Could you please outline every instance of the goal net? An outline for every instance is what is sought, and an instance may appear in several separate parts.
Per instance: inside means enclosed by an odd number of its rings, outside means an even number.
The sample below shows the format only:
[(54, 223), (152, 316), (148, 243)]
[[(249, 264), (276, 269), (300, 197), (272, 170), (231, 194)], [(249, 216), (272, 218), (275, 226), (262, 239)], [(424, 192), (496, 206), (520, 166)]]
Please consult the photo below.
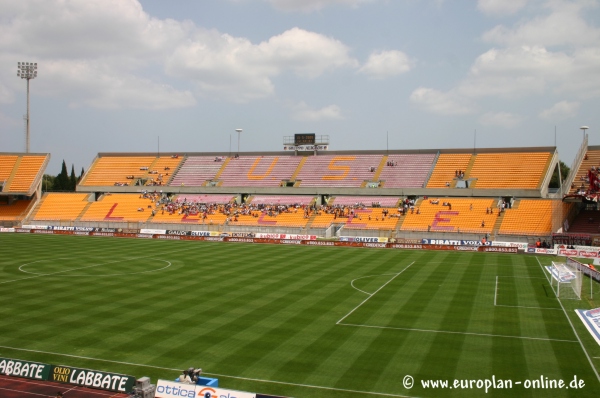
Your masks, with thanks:
[(558, 298), (565, 299), (574, 299), (581, 300), (582, 281), (582, 272), (577, 268), (565, 263), (552, 262), (552, 265), (546, 267), (551, 276), (550, 280), (552, 288)]

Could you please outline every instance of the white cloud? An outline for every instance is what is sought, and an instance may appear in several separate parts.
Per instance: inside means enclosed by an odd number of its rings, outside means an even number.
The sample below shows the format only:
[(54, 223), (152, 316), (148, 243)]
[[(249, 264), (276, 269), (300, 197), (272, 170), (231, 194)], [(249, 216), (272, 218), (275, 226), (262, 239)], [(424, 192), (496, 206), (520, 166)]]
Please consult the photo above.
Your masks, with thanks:
[(512, 98), (525, 95), (538, 94), (542, 92), (548, 87), (549, 83), (568, 78), (568, 74), (573, 66), (573, 61), (567, 54), (549, 52), (544, 47), (519, 47), (503, 49), (492, 49), (481, 55), (474, 62), (466, 79), (461, 82), (457, 90), (460, 94), (472, 98), (490, 96), (498, 96)]
[(539, 115), (540, 118), (551, 121), (559, 121), (571, 118), (577, 115), (580, 106), (579, 102), (562, 101), (555, 104), (550, 108), (543, 110)]
[(499, 16), (510, 15), (514, 14), (520, 10), (526, 5), (528, 0), (478, 0), (477, 7), (480, 11), (487, 15), (495, 16)]
[(464, 98), (451, 92), (443, 92), (429, 88), (421, 87), (415, 90), (414, 90), (410, 97), (410, 101), (422, 108), (436, 114), (445, 115), (462, 115), (472, 113), (474, 110), (472, 106), (468, 104)]
[[(484, 41), (509, 46), (519, 46), (524, 45), (549, 47), (563, 45), (570, 45), (579, 47), (587, 45), (597, 46), (600, 41), (600, 29), (588, 25), (581, 13), (588, 7), (597, 6), (597, 4), (588, 2), (574, 2), (552, 1), (548, 2), (549, 14), (520, 22), (514, 28), (499, 25), (484, 33), (482, 37)], [(512, 4), (512, 0), (501, 3)]]
[(341, 5), (353, 7), (357, 7), (361, 4), (373, 1), (375, 0), (266, 0), (276, 8), (285, 11), (295, 11), (310, 12), (319, 10), (329, 6), (337, 5)]
[(506, 128), (512, 128), (518, 125), (522, 120), (521, 116), (505, 112), (498, 112), (496, 113), (490, 112), (484, 114), (479, 118), (479, 122), (483, 125), (488, 126), (498, 126)]
[(358, 62), (349, 56), (349, 49), (342, 43), (336, 40), (322, 35), (297, 28), (293, 28), (256, 45), (243, 38), (237, 38), (211, 31), (199, 33), (193, 40), (188, 41), (177, 48), (167, 62), (167, 72), (172, 75), (186, 78), (196, 83), (200, 92), (237, 101), (247, 101), (253, 99), (266, 97), (275, 93), (272, 78), (288, 70), (303, 78), (315, 78), (327, 72), (342, 67), (356, 67)]
[[(160, 109), (191, 106), (196, 102), (191, 91), (176, 88), (174, 81), (191, 86), (197, 94), (237, 101), (244, 101), (271, 96), (276, 91), (272, 78), (289, 71), (301, 78), (313, 78), (342, 67), (358, 68), (358, 62), (349, 56), (349, 48), (334, 38), (297, 28), (290, 29), (256, 45), (247, 39), (202, 29), (191, 22), (152, 18), (143, 9), (138, 0), (34, 0), (23, 2), (0, 0), (0, 58), (4, 61), (34, 61), (40, 64), (37, 83), (46, 95), (61, 95), (72, 100), (73, 104), (106, 108), (114, 107)], [(11, 101), (12, 92), (4, 92), (1, 87), (16, 87), (0, 73), (0, 101)]]
[[(446, 92), (440, 92), (433, 88), (423, 91), (433, 98), (428, 101), (420, 100), (430, 103), (428, 109), (435, 113), (442, 113), (443, 107), (437, 108), (431, 105), (436, 97), (440, 103), (466, 104), (482, 98), (517, 99), (538, 95), (568, 95), (576, 99), (600, 97), (600, 29), (588, 25), (581, 15), (585, 9), (595, 4), (589, 1), (569, 2), (554, 0), (545, 3), (544, 10), (549, 10), (547, 15), (520, 21), (514, 28), (499, 26), (483, 34), (484, 40), (496, 43), (499, 47), (491, 48), (476, 58), (466, 76)], [(490, 115), (482, 116), (482, 122), (489, 123), (498, 120)]]
[(336, 120), (343, 119), (341, 108), (336, 105), (331, 105), (318, 109), (314, 109), (312, 108), (304, 102), (300, 102), (290, 106), (292, 113), (292, 117), (294, 120), (306, 122), (313, 122), (327, 120)]
[(380, 79), (401, 74), (410, 71), (414, 64), (405, 53), (395, 50), (389, 51), (381, 51), (372, 53), (366, 63), (358, 71), (373, 78)]

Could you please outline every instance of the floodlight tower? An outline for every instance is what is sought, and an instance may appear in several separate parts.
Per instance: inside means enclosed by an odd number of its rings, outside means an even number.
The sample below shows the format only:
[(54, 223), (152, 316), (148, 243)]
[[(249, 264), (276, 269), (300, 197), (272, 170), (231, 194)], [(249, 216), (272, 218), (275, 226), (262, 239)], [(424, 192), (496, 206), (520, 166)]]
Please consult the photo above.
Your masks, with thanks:
[(238, 148), (237, 152), (239, 156), (240, 146), (240, 136), (243, 130), (241, 128), (238, 128), (234, 130), (238, 133)]
[(37, 77), (37, 63), (27, 62), (18, 62), (18, 67), (17, 76), (27, 80), (27, 113), (25, 117), (26, 123), (26, 153), (29, 153), (30, 149), (30, 89), (29, 91), (30, 84), (30, 80)]
[(586, 130), (590, 128), (587, 126), (581, 126), (580, 128), (583, 132), (583, 137), (585, 140)]

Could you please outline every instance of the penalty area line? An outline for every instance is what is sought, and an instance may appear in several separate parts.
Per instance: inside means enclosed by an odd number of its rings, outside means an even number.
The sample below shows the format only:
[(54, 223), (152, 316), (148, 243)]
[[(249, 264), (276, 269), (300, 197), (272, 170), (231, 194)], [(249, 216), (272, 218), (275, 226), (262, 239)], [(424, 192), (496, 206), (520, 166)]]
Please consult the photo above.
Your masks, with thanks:
[[(217, 373), (203, 372), (203, 374), (227, 378), (265, 383), (285, 385), (306, 388), (346, 392), (369, 395), (393, 397), (396, 398), (416, 398), (411, 396), (395, 394), (356, 390), (339, 388), (287, 382), (268, 380), (253, 378), (221, 374)], [(103, 359), (76, 355), (51, 352), (5, 346), (0, 345), (0, 348), (11, 350), (60, 356), (102, 362), (120, 364), (130, 366), (144, 367), (148, 368), (180, 372), (181, 370), (179, 369), (142, 364), (120, 361)]]
[(464, 332), (441, 330), (420, 329), (412, 328), (393, 327), (387, 326), (365, 325), (353, 324), (341, 323), (337, 323), (342, 326), (362, 327), (367, 328), (396, 330), (409, 331), (431, 333), (435, 333), (456, 334), (477, 336), (486, 337), (491, 337), (508, 338), (530, 340), (550, 341), (570, 343), (577, 343), (577, 340), (568, 340), (560, 339), (544, 338), (521, 336), (500, 335), (494, 334), (489, 334), (469, 332)]

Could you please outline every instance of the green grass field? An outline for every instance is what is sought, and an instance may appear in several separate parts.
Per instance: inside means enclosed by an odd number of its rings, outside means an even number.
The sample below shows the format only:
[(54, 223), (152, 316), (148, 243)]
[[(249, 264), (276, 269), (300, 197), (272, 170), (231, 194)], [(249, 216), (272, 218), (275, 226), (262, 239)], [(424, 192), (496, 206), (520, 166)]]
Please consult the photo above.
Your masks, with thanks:
[[(556, 300), (541, 266), (549, 264), (552, 258), (519, 255), (375, 249), (146, 240), (17, 234), (0, 234), (0, 356), (125, 373), (140, 377), (175, 379), (183, 367), (203, 367), (205, 375), (218, 377), (221, 387), (293, 397), (374, 397), (381, 396), (438, 397), (597, 397), (600, 393), (600, 350), (572, 309), (599, 307), (600, 301)], [(571, 380), (576, 377), (585, 381), (584, 389), (534, 389), (514, 384), (512, 389), (435, 389), (422, 387), (423, 380), (454, 380), (501, 379), (515, 382), (541, 378)], [(404, 384), (407, 374), (415, 379), (410, 390)], [(585, 278), (584, 290), (589, 293), (589, 280)]]

